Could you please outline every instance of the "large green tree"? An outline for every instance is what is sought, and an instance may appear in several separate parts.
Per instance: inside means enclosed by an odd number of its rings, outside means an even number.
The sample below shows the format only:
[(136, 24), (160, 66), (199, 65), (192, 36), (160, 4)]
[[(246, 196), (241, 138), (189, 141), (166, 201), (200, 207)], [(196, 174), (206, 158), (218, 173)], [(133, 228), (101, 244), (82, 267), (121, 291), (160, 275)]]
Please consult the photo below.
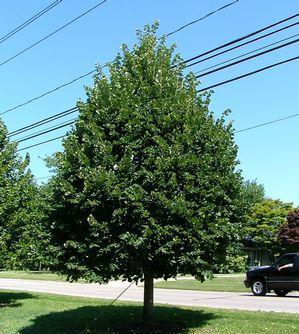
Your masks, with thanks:
[(28, 155), (23, 159), (17, 154), (17, 144), (9, 141), (7, 134), (7, 130), (2, 121), (0, 123), (0, 268), (5, 268), (38, 269), (45, 263), (44, 254), (47, 247), (45, 247), (45, 236), (48, 234), (47, 240), (49, 241), (49, 235), (43, 224), (42, 215), (43, 217), (39, 199), (38, 188), (28, 167), (29, 161)]
[(155, 35), (155, 26), (138, 33), (138, 42), (131, 50), (124, 44), (122, 53), (108, 67), (108, 76), (98, 70), (93, 87), (87, 89), (87, 102), (78, 102), (79, 116), (74, 128), (63, 142), (64, 152), (56, 154), (52, 162), (57, 176), (52, 179), (53, 195), (53, 209), (51, 215), (53, 239), (60, 250), (59, 258), (60, 268), (72, 281), (82, 277), (88, 280), (103, 283), (113, 278), (122, 278), (131, 281), (144, 280), (144, 323), (151, 321), (153, 301), (153, 279), (175, 277), (178, 273), (191, 274), (202, 280), (213, 272), (226, 255), (227, 246), (236, 239), (243, 212), (241, 195), (242, 180), (237, 170), (237, 148), (234, 142), (232, 127), (224, 115), (217, 119), (209, 109), (209, 96), (203, 96), (197, 93), (197, 82), (193, 74), (184, 75), (184, 65), (180, 57), (174, 55), (174, 47), (167, 47), (164, 39), (158, 40)]

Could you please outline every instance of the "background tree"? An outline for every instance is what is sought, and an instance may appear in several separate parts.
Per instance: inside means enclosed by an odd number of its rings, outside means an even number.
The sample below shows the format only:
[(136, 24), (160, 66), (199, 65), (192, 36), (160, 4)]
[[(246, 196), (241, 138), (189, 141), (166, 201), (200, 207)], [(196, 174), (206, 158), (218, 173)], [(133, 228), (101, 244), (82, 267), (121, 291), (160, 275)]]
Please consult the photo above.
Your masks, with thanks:
[(225, 121), (225, 114), (217, 120), (208, 107), (209, 99), (197, 93), (197, 82), (192, 74), (184, 76), (183, 72), (184, 66), (180, 57), (174, 55), (174, 47), (167, 48), (164, 39), (158, 41), (155, 36), (156, 26), (138, 33), (138, 42), (131, 52), (125, 44), (122, 55), (118, 55), (113, 63), (109, 64), (109, 76), (104, 75), (99, 69), (92, 88), (87, 88), (87, 101), (78, 103), (80, 113), (74, 129), (63, 142), (64, 152), (56, 154), (52, 162), (56, 175), (52, 180), (53, 194), (53, 209), (51, 213), (53, 240), (60, 249), (59, 258), (59, 269), (73, 281), (82, 277), (90, 281), (104, 283), (113, 278), (122, 278), (131, 281), (144, 280), (144, 323), (151, 322), (153, 299), (153, 279), (176, 277), (177, 273), (193, 275), (202, 280), (213, 272), (225, 256), (227, 247), (236, 237), (243, 212), (243, 202), (240, 198), (242, 180), (237, 170), (237, 148), (234, 142), (232, 126)]
[[(220, 273), (243, 273), (247, 270), (248, 264), (248, 256), (244, 248), (244, 241), (248, 236), (247, 223), (246, 219), (240, 227), (234, 241), (231, 241), (230, 245), (226, 249), (225, 256), (220, 263), (217, 271)], [(255, 180), (252, 181), (248, 180), (243, 182), (241, 189), (240, 199), (242, 199), (243, 203), (244, 213), (247, 212), (248, 213), (252, 211), (253, 206), (263, 201), (265, 197), (265, 193), (263, 185), (260, 184)]]
[(8, 266), (15, 269), (38, 270), (48, 270), (54, 268), (56, 264), (56, 249), (50, 242), (50, 223), (48, 219), (50, 189), (47, 184), (35, 188), (28, 203), (26, 212), (20, 211), (18, 219), (20, 225), (22, 225), (22, 230), (10, 254), (9, 259)]
[(267, 199), (255, 204), (251, 209), (248, 214), (246, 220), (245, 230), (247, 237), (257, 243), (261, 249), (268, 250), (272, 258), (274, 258), (274, 255), (281, 252), (281, 246), (277, 239), (277, 235), (279, 230), (285, 221), (285, 218), (292, 208), (292, 203), (285, 203), (279, 200)]
[(41, 211), (39, 205), (38, 187), (35, 183), (32, 175), (28, 168), (29, 160), (28, 155), (23, 160), (16, 152), (17, 147), (15, 143), (10, 143), (7, 137), (7, 130), (2, 121), (0, 123), (0, 268), (17, 269), (39, 269), (44, 261), (43, 258), (46, 247), (44, 242), (45, 238), (45, 230), (41, 220)]
[(244, 181), (242, 189), (243, 193), (243, 197), (245, 202), (245, 207), (248, 207), (248, 211), (253, 206), (258, 203), (262, 202), (265, 198), (265, 192), (264, 187), (261, 183), (260, 185), (256, 180), (250, 181), (252, 180), (248, 180)]
[(299, 209), (295, 209), (294, 211), (289, 212), (287, 216), (286, 217), (287, 222), (283, 225), (280, 228), (278, 232), (278, 239), (287, 250), (290, 251), (299, 252)]

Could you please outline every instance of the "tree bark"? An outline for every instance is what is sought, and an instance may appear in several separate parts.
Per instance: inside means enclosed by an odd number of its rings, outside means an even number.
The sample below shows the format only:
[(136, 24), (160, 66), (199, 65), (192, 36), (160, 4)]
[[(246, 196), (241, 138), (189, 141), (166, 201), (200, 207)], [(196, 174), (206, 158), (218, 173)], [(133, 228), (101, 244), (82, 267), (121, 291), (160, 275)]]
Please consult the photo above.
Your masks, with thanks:
[(144, 278), (144, 296), (143, 317), (143, 323), (145, 327), (146, 327), (152, 324), (153, 318), (153, 308), (154, 288), (154, 283), (153, 276), (149, 273), (145, 273)]

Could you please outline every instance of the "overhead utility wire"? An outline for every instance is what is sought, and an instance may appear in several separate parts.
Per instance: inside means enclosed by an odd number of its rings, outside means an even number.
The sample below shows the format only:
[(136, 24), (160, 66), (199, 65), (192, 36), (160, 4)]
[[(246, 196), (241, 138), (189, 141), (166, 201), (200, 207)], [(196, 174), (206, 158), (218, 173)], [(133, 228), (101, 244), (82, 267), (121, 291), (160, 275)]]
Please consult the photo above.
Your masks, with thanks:
[(43, 144), (48, 143), (62, 138), (66, 135), (64, 133), (64, 135), (53, 138), (45, 141), (34, 144), (23, 148), (17, 150), (16, 152), (18, 152), (29, 149), (34, 147), (39, 146)]
[(13, 56), (0, 63), (0, 67), (1, 66), (9, 62), (19, 56), (23, 54), (34, 47), (38, 45), (42, 42), (53, 36), (55, 34), (64, 29), (73, 23), (89, 13), (94, 10), (108, 1), (109, 0), (103, 0), (103, 1), (94, 6), (80, 15), (70, 21), (54, 31), (36, 42), (32, 44), (28, 47), (19, 52)]
[(52, 126), (28, 135), (25, 135), (25, 136), (21, 138), (18, 138), (14, 141), (19, 142), (31, 139), (31, 136), (36, 135), (44, 134), (43, 131), (48, 131), (49, 129), (49, 132), (54, 131), (61, 128), (59, 127), (61, 126), (65, 126), (65, 127), (75, 123), (75, 120), (78, 118), (73, 118), (66, 121), (56, 124)]
[[(0, 115), (3, 115), (14, 110), (18, 109), (31, 103), (48, 95), (54, 93), (54, 92), (63, 88), (67, 86), (96, 72), (96, 70), (94, 69), (85, 74), (84, 74), (73, 79), (50, 90), (47, 91), (25, 102), (8, 109), (0, 113)], [(191, 22), (165, 35), (169, 36), (174, 34), (183, 29), (184, 29), (192, 24), (194, 24), (199, 21), (207, 18), (213, 14), (222, 10), (228, 6), (233, 4), (234, 3), (229, 3), (228, 5), (221, 7), (218, 9), (205, 15), (205, 16), (197, 20)], [(107, 63), (101, 67), (102, 68), (106, 67)]]
[[(249, 127), (239, 130), (235, 131), (234, 130), (234, 134), (252, 130), (257, 128), (267, 126), (276, 123), (293, 118), (298, 117), (299, 115), (299, 113), (295, 113), (297, 114), (290, 115), (282, 118), (277, 119), (267, 122), (262, 123)], [(32, 145), (18, 150), (17, 152), (24, 150), (41, 145), (49, 142), (63, 138), (66, 135), (63, 135), (58, 137)], [(49, 178), (47, 177), (42, 177), (45, 178)], [(37, 178), (40, 179), (42, 178)]]
[[(299, 59), (299, 56), (291, 58), (285, 60), (262, 68), (245, 74), (228, 80), (222, 82), (206, 88), (198, 90), (198, 92), (202, 92), (215, 87), (229, 83), (254, 74), (261, 72), (280, 65)], [(41, 142), (17, 150), (17, 152), (32, 148), (49, 142), (63, 138), (66, 135), (62, 135), (62, 136), (57, 137)], [(248, 130), (247, 129), (243, 129), (243, 130), (236, 131), (236, 133), (244, 131)], [(270, 124), (275, 121), (273, 121), (271, 122), (266, 122)], [(291, 116), (295, 118), (295, 115)], [(292, 117), (287, 117), (290, 118)], [(283, 118), (286, 119), (288, 118)], [(278, 121), (280, 120), (275, 120)]]
[(295, 56), (297, 57), (290, 58), (283, 61), (278, 62), (267, 66), (248, 73), (229, 79), (213, 85), (206, 87), (202, 89), (197, 90), (197, 92), (203, 92), (216, 87), (235, 81), (258, 73), (281, 65), (287, 63), (294, 61), (299, 59), (299, 56)]
[[(64, 117), (70, 114), (78, 111), (77, 107), (72, 108), (44, 119), (22, 128), (14, 131), (8, 134), (9, 137), (11, 137), (28, 131), (32, 129), (53, 121), (59, 118)], [(299, 38), (295, 40), (265, 51), (246, 58), (240, 60), (232, 63), (215, 69), (197, 76), (195, 77), (198, 78), (204, 76), (229, 67), (254, 58), (276, 50), (289, 45), (299, 42)], [(233, 81), (259, 72), (272, 67), (277, 66), (277, 64), (273, 64), (262, 69), (257, 70), (249, 73), (229, 80), (224, 82), (224, 83)], [(285, 62), (285, 61), (277, 63), (280, 64)], [(207, 89), (201, 89), (200, 92)], [(216, 86), (223, 84), (221, 83)]]
[(192, 61), (197, 59), (214, 52), (226, 47), (237, 43), (243, 40), (260, 33), (273, 27), (290, 20), (295, 18), (299, 16), (299, 13), (296, 14), (291, 16), (287, 18), (274, 23), (263, 28), (243, 36), (226, 43), (219, 46), (213, 49), (209, 50), (205, 52), (183, 61), (183, 63), (188, 63)]
[(194, 74), (198, 74), (206, 71), (224, 64), (228, 63), (232, 61), (243, 57), (247, 55), (251, 54), (269, 47), (280, 43), (293, 38), (299, 36), (299, 34), (296, 34), (291, 36), (280, 40), (266, 45), (257, 49), (245, 53), (227, 60), (208, 67), (198, 71), (194, 72)]
[(55, 127), (50, 130), (49, 129), (47, 130), (42, 131), (38, 133), (27, 137), (16, 141), (18, 142), (16, 143), (20, 143), (34, 138), (48, 133), (65, 127), (70, 125), (74, 124), (74, 121), (72, 121), (65, 124), (61, 125)]
[(9, 133), (8, 132), (8, 137), (10, 137), (21, 134), (22, 133), (28, 131), (32, 129), (48, 123), (65, 116), (69, 115), (78, 111), (78, 108), (76, 107), (72, 108), (71, 108), (59, 113), (53, 115), (36, 122), (29, 125), (13, 131)]
[(62, 0), (57, 0), (51, 4), (33, 16), (27, 20), (17, 27), (15, 28), (5, 35), (1, 37), (0, 38), (0, 43), (2, 43), (17, 33), (22, 30), (36, 20), (58, 5), (58, 4), (62, 2)]
[(290, 115), (282, 118), (277, 119), (262, 123), (249, 127), (245, 128), (240, 130), (234, 131), (235, 134), (255, 129), (261, 127), (262, 127), (286, 120), (297, 117), (299, 116), (299, 113), (295, 113), (297, 114)]
[[(297, 114), (290, 115), (282, 118), (276, 119), (266, 122), (255, 125), (239, 130), (234, 131), (233, 133), (235, 134), (243, 132), (252, 130), (257, 128), (267, 126), (276, 123), (293, 118), (298, 117), (299, 115), (299, 113), (295, 113)], [(52, 177), (50, 176), (46, 176), (44, 177), (36, 178), (36, 180), (41, 179), (46, 179)], [(59, 139), (65, 136), (66, 135), (55, 138), (54, 138), (49, 141), (51, 141)], [(46, 142), (41, 142), (43, 143), (38, 143), (35, 145), (33, 146), (36, 146), (44, 144)], [(19, 151), (27, 149), (29, 147), (18, 150)]]
[(29, 25), (42, 16), (62, 2), (62, 0), (56, 0), (51, 4), (21, 24), (9, 32), (5, 35), (0, 38), (0, 44), (7, 40), (22, 30)]
[[(75, 107), (54, 115), (45, 119), (43, 119), (39, 121), (20, 129), (14, 131), (8, 134), (9, 137), (11, 137), (30, 130), (36, 127), (43, 125), (59, 118), (64, 117), (70, 114), (78, 111), (77, 107)], [(265, 51), (254, 55), (253, 56), (242, 59), (239, 61), (217, 68), (216, 69), (209, 72), (206, 72), (201, 75), (197, 75), (196, 77), (198, 78), (229, 67), (251, 59), (265, 54), (271, 52), (272, 52), (280, 48), (285, 47), (294, 43), (299, 42), (299, 39), (292, 41), (271, 49)], [(280, 41), (271, 44), (270, 45), (279, 43)], [(289, 39), (293, 37), (293, 36), (287, 38), (285, 39)], [(240, 56), (235, 58), (237, 58), (244, 56), (243, 55)], [(299, 34), (294, 35), (294, 36), (298, 36)], [(252, 51), (248, 53), (251, 53), (255, 51)], [(229, 62), (231, 60), (229, 60), (225, 62)], [(266, 46), (262, 48), (269, 47), (267, 46)]]
[(238, 0), (236, 0), (223, 6), (209, 13), (198, 19), (192, 21), (171, 32), (166, 34), (167, 38), (168, 37), (186, 28), (187, 27), (192, 25), (211, 16), (216, 13), (225, 9), (226, 8), (231, 6), (240, 1)]
[[(298, 20), (297, 22), (293, 23), (282, 28), (278, 29), (266, 34), (260, 36), (256, 38), (250, 40), (246, 42), (242, 43), (230, 48), (217, 53), (212, 55), (196, 61), (186, 66), (187, 68), (203, 62), (211, 59), (224, 54), (233, 50), (237, 49), (241, 47), (252, 43), (280, 32), (293, 27), (299, 24)], [(190, 60), (186, 60), (187, 63)]]
[(234, 62), (217, 68), (203, 73), (196, 76), (196, 78), (199, 78), (208, 75), (230, 67), (241, 63), (255, 58), (280, 49), (299, 42), (299, 37), (298, 39), (288, 42), (270, 49), (253, 55), (240, 60)]
[(8, 109), (1, 113), (0, 114), (1, 115), (3, 115), (7, 113), (29, 104), (50, 94), (73, 83), (96, 72), (96, 70), (93, 70), (76, 78), (57, 87), (40, 95), (25, 102), (14, 107)]

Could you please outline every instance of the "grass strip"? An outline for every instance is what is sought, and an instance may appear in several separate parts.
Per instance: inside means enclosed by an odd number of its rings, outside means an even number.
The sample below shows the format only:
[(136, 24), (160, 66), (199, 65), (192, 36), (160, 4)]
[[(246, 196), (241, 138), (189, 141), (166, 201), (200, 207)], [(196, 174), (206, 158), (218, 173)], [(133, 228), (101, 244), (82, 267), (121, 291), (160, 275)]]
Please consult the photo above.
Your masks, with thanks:
[[(138, 303), (117, 302), (114, 306), (109, 306), (109, 301), (95, 299), (25, 292), (7, 291), (0, 290), (0, 334), (80, 334), (91, 323), (94, 318), (98, 317), (97, 321), (92, 325), (90, 334), (132, 333), (131, 329), (141, 321), (142, 311), (142, 305)], [(204, 308), (164, 306), (156, 305), (154, 314), (156, 322), (155, 334), (179, 333), (184, 334), (244, 334), (252, 333), (275, 334), (298, 334), (299, 322), (299, 314), (294, 314), (267, 312), (235, 311)]]

